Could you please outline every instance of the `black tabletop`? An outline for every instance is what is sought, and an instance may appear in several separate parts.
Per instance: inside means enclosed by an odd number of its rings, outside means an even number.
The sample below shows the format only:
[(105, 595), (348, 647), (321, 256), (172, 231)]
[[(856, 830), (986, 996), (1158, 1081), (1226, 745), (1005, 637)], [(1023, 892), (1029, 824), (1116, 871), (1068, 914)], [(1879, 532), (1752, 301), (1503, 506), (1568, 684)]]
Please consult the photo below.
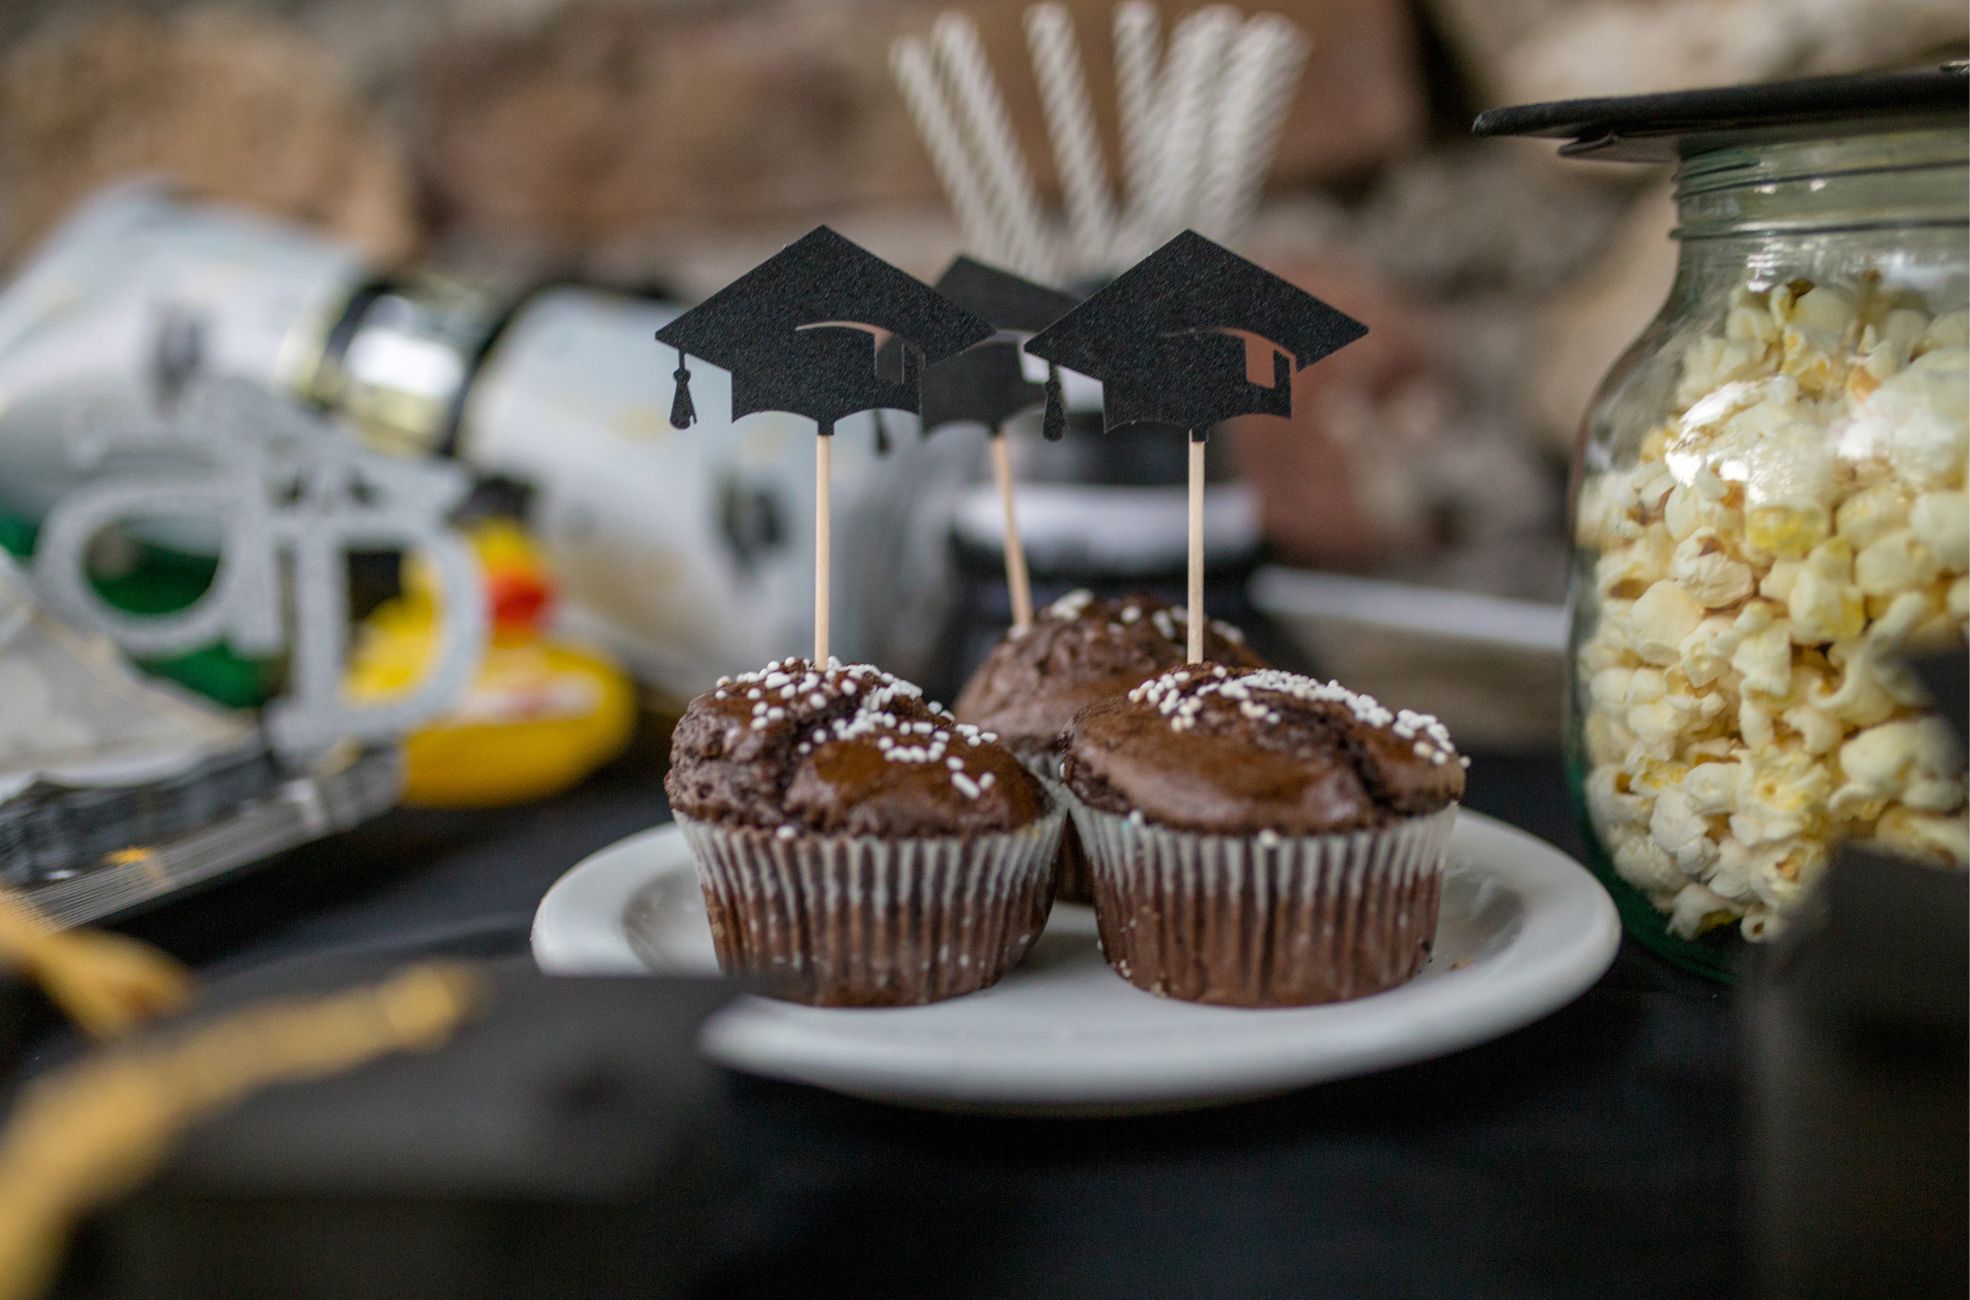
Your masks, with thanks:
[[(1555, 1297), (1728, 1296), (1743, 1292), (1741, 1103), (1727, 993), (1625, 944), (1612, 970), (1579, 1001), (1526, 1030), (1440, 1060), (1223, 1109), (1147, 1118), (1075, 1121), (960, 1117), (882, 1106), (793, 1085), (728, 1076), (706, 1119), (731, 1167), (710, 1220), (719, 1225), (706, 1296), (857, 1292), (872, 1296), (1114, 1296)], [(173, 952), (213, 979), (344, 953), (523, 952), (534, 906), (550, 884), (585, 854), (667, 816), (650, 752), (641, 751), (564, 797), (529, 807), (475, 813), (404, 812), (290, 855), (262, 871), (132, 920), (124, 928)], [(1474, 756), (1469, 803), (1577, 852), (1556, 757)]]

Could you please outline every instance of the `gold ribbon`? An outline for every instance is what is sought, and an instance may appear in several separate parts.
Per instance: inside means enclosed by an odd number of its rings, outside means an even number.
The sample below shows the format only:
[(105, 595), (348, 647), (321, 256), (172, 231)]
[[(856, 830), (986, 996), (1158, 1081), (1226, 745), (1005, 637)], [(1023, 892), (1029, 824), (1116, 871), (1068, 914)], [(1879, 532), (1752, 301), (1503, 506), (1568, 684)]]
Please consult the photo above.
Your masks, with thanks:
[(0, 965), (11, 966), (42, 988), (51, 1000), (84, 1031), (96, 1039), (112, 1038), (145, 1021), (181, 1007), (190, 995), (190, 979), (183, 966), (151, 946), (123, 936), (87, 930), (62, 930), (15, 892), (0, 888)]
[[(329, 1077), (389, 1054), (438, 1048), (484, 1002), (485, 980), (479, 970), (459, 962), (434, 962), (407, 967), (380, 983), (325, 996), (263, 1003), (140, 1045), (104, 1049), (29, 1086), (0, 1138), (0, 1300), (25, 1300), (42, 1292), (57, 1272), (71, 1230), (84, 1213), (137, 1187), (160, 1166), (178, 1135), (194, 1122), (270, 1085)], [(109, 998), (105, 1005), (127, 1008), (125, 999)]]

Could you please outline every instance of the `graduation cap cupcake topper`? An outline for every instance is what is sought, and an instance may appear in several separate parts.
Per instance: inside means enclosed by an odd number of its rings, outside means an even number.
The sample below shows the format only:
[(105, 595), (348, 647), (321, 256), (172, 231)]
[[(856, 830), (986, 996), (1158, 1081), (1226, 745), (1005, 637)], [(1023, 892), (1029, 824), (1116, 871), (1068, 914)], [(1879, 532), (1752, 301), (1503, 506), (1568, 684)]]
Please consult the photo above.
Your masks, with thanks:
[(1077, 299), (984, 263), (959, 256), (936, 283), (939, 292), (990, 323), (998, 332), (994, 337), (926, 370), (922, 386), (922, 425), (926, 436), (945, 424), (982, 423), (989, 429), (992, 464), (1003, 511), (1005, 564), (1015, 628), (1025, 629), (1033, 620), (1030, 584), (1014, 511), (1011, 461), (1002, 434), (1005, 423), (1021, 412), (1046, 403), (1045, 433), (1049, 439), (1059, 439), (1065, 428), (1057, 372), (1051, 370), (1044, 386), (1026, 378), (1019, 336), (1032, 336), (1074, 308)]
[[(1290, 415), (1293, 375), (1365, 334), (1367, 327), (1296, 287), (1192, 231), (1184, 231), (1025, 344), (1029, 353), (1103, 382), (1105, 428), (1147, 423), (1173, 426), (1189, 432), (1188, 656), (1193, 663), (1203, 657), (1202, 546), (1203, 447), (1210, 426), (1235, 416), (1253, 414)], [(1247, 376), (1248, 339), (1269, 346), (1272, 360), (1270, 383), (1253, 383)]]
[[(671, 424), (683, 430), (697, 421), (689, 389), (691, 356), (731, 372), (731, 420), (767, 410), (800, 415), (816, 421), (815, 662), (827, 662), (830, 436), (841, 417), (874, 408), (917, 412), (923, 367), (955, 354), (992, 333), (990, 324), (826, 227), (819, 227), (656, 332), (656, 338), (678, 352)], [(886, 333), (896, 339), (894, 374), (878, 364), (878, 341)]]

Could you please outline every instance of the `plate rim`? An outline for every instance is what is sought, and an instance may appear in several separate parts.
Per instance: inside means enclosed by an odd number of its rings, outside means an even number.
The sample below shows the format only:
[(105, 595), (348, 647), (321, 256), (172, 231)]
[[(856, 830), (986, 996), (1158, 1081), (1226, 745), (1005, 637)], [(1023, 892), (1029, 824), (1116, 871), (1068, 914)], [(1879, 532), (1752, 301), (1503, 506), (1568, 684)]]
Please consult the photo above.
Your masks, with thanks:
[[(1344, 1012), (1338, 1037), (1300, 1032), (1214, 1047), (1207, 1060), (1172, 1058), (1156, 1071), (1144, 1071), (1139, 1058), (1093, 1044), (1071, 1072), (1039, 1072), (1011, 1058), (953, 1061), (936, 1045), (868, 1041), (866, 1035), (834, 1038), (800, 1022), (817, 1014), (859, 1016), (894, 1014), (880, 1009), (817, 1009), (743, 997), (708, 1022), (699, 1043), (708, 1057), (730, 1068), (878, 1100), (944, 1108), (1084, 1113), (1218, 1104), (1286, 1091), (1449, 1055), (1532, 1024), (1577, 998), (1609, 969), (1619, 945), (1620, 929), (1612, 899), (1586, 868), (1556, 847), (1495, 817), (1460, 809), (1449, 849), (1521, 897), (1521, 910), (1505, 962), (1480, 964), (1468, 979), (1459, 972), (1310, 1012)], [(649, 876), (615, 865), (654, 853), (683, 835), (672, 821), (624, 837), (584, 857), (549, 888), (536, 911), (529, 942), (538, 967), (549, 975), (647, 972), (621, 928), (569, 920), (599, 912), (616, 917)], [(1306, 1012), (1198, 1007), (1211, 1014), (1257, 1018)]]

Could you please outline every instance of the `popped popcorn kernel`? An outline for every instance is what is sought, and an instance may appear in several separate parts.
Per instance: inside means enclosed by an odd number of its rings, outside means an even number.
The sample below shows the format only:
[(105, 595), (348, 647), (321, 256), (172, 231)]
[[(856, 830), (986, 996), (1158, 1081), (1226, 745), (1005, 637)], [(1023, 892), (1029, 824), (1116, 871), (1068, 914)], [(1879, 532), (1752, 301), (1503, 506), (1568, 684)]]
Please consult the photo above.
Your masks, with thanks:
[(1846, 730), (1838, 717), (1807, 703), (1800, 703), (1786, 709), (1780, 716), (1780, 720), (1797, 735), (1805, 752), (1817, 756), (1829, 753), (1839, 744)]
[(1679, 484), (1671, 490), (1664, 502), (1663, 522), (1671, 539), (1680, 543), (1699, 531), (1707, 530), (1724, 537), (1742, 532), (1742, 514), (1721, 496), (1712, 495), (1693, 484)]
[(1897, 346), (1907, 355), (1912, 355), (1931, 328), (1929, 317), (1922, 311), (1909, 307), (1899, 307), (1889, 311), (1874, 328), (1876, 339), (1881, 343)]
[(1680, 587), (1706, 608), (1715, 609), (1736, 604), (1752, 593), (1756, 582), (1751, 567), (1735, 556), (1722, 536), (1713, 529), (1699, 529), (1677, 545), (1670, 559), (1669, 575)]
[(1648, 664), (1665, 665), (1678, 661), (1680, 643), (1692, 632), (1705, 615), (1705, 607), (1676, 583), (1665, 579), (1655, 582), (1636, 600), (1628, 615), (1629, 643), (1635, 654)]
[(1763, 554), (1780, 557), (1795, 557), (1803, 555), (1827, 537), (1830, 527), (1830, 519), (1824, 507), (1812, 502), (1774, 502), (1750, 507), (1746, 512), (1745, 540), (1750, 547)]
[(1970, 493), (1957, 489), (1926, 493), (1916, 499), (1908, 513), (1909, 529), (1946, 573), (1961, 574), (1970, 568)]
[(1940, 866), (1961, 868), (1970, 856), (1970, 816), (1963, 811), (1950, 814), (1925, 813), (1906, 808), (1893, 808), (1882, 814), (1870, 837), (1885, 848)]
[(1837, 286), (1822, 284), (1809, 289), (1798, 297), (1787, 324), (1792, 332), (1810, 334), (1832, 346), (1838, 346), (1857, 325), (1856, 301), (1852, 291)]
[(1682, 871), (1665, 850), (1649, 834), (1635, 834), (1622, 838), (1612, 847), (1611, 856), (1618, 873), (1631, 884), (1647, 893), (1656, 894), (1677, 888), (1684, 879)]
[(1948, 811), (1962, 804), (1965, 798), (1960, 756), (1946, 723), (1932, 716), (1889, 721), (1861, 732), (1840, 747), (1838, 758), (1845, 782), (1833, 798), (1841, 804), (1870, 797), (1900, 801), (1924, 811)]
[(1731, 670), (1730, 660), (1741, 638), (1735, 631), (1735, 621), (1727, 616), (1713, 614), (1700, 621), (1679, 645), (1679, 667), (1686, 681), (1699, 688), (1719, 683)]
[(1791, 683), (1792, 643), (1789, 619), (1777, 619), (1744, 637), (1731, 657), (1731, 666), (1741, 677), (1741, 688), (1744, 693), (1780, 697), (1786, 696)]
[(1908, 492), (1898, 483), (1886, 482), (1856, 492), (1841, 503), (1835, 514), (1835, 532), (1857, 550), (1904, 526), (1908, 519), (1910, 506)]
[(1583, 738), (1589, 761), (1598, 768), (1606, 768), (1624, 761), (1634, 743), (1634, 735), (1627, 730), (1624, 721), (1606, 712), (1593, 712), (1585, 720), (1583, 727)]
[(1791, 639), (1798, 646), (1814, 646), (1857, 636), (1866, 624), (1865, 600), (1853, 581), (1854, 554), (1852, 546), (1843, 539), (1832, 538), (1815, 547), (1798, 568), (1787, 594)]
[(1654, 584), (1669, 575), (1674, 552), (1657, 530), (1651, 530), (1650, 536), (1623, 544), (1603, 552), (1596, 564), (1596, 584), (1602, 595), (1624, 600), (1636, 600)]
[(1689, 882), (1671, 898), (1666, 909), (1669, 914), (1667, 927), (1672, 934), (1685, 938), (1693, 938), (1707, 931), (1729, 923), (1738, 914), (1729, 901), (1702, 884)]
[(1586, 784), (1587, 799), (1591, 813), (1604, 835), (1623, 825), (1646, 825), (1650, 812), (1650, 802), (1630, 791), (1626, 773), (1614, 767), (1603, 767), (1590, 774)]
[(1963, 484), (1966, 454), (1970, 452), (1970, 418), (1964, 410), (1970, 403), (1970, 357), (1958, 349), (1927, 352), (1880, 386), (1857, 410), (1848, 437), (1880, 455), (1903, 481), (1918, 489), (1940, 489)]
[(1883, 536), (1862, 549), (1854, 558), (1854, 581), (1857, 590), (1865, 596), (1890, 597), (1933, 581), (1942, 571), (1942, 562), (1911, 528), (1904, 528)]
[(1689, 770), (1682, 782), (1682, 794), (1695, 813), (1707, 817), (1727, 815), (1735, 805), (1738, 785), (1746, 770), (1740, 762), (1730, 761), (1698, 764)]
[(1728, 338), (1708, 338), (1697, 341), (1685, 356), (1683, 374), (1677, 389), (1677, 400), (1686, 405), (1706, 394), (1734, 381), (1750, 378), (1759, 372), (1768, 354), (1767, 343), (1753, 339)]
[(1916, 341), (1911, 350), (1914, 356), (1921, 357), (1933, 352), (1949, 350), (1960, 350), (1970, 347), (1970, 313), (1960, 309), (1937, 317)]
[(1710, 821), (1697, 811), (1688, 797), (1679, 790), (1673, 788), (1663, 792), (1657, 799), (1651, 813), (1649, 827), (1652, 840), (1685, 870), (1700, 871), (1714, 863), (1718, 855), (1718, 844), (1710, 837)]
[(1726, 339), (1768, 345), (1776, 343), (1779, 337), (1778, 325), (1768, 312), (1746, 300), (1734, 306), (1726, 317), (1724, 335)]

